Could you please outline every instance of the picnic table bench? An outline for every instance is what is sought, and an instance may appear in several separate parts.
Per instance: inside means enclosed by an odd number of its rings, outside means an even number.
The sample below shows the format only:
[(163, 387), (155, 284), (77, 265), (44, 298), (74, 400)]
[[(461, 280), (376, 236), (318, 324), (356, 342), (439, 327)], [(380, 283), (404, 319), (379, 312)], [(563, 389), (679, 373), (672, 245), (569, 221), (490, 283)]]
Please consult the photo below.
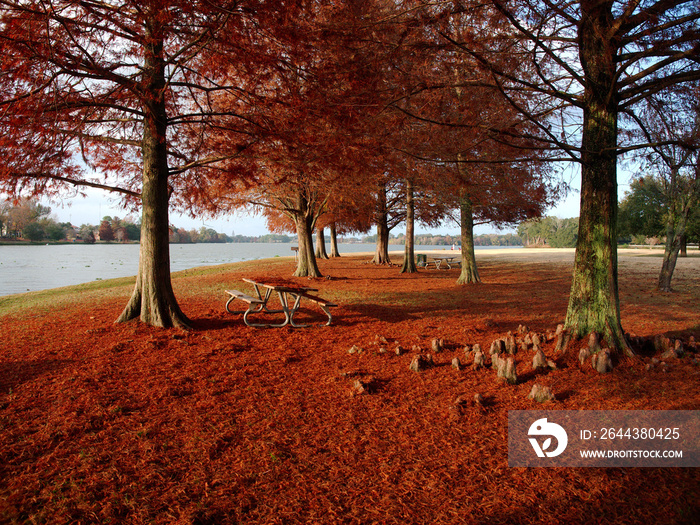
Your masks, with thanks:
[[(254, 286), (257, 297), (249, 295), (237, 290), (225, 290), (230, 296), (226, 304), (226, 311), (233, 314), (243, 314), (244, 323), (248, 326), (255, 327), (282, 327), (288, 324), (294, 327), (305, 327), (310, 325), (297, 323), (293, 320), (295, 314), (299, 309), (303, 298), (318, 305), (327, 316), (328, 320), (324, 326), (329, 326), (333, 320), (329, 308), (338, 306), (328, 300), (308, 293), (319, 290), (312, 288), (270, 284), (258, 282), (250, 279), (242, 279)], [(261, 313), (274, 314), (283, 313), (285, 317), (281, 323), (253, 323), (248, 316)], [(230, 304), (237, 299), (249, 304), (247, 310), (241, 311), (231, 311)], [(269, 309), (268, 304), (273, 292), (278, 294), (281, 309)]]

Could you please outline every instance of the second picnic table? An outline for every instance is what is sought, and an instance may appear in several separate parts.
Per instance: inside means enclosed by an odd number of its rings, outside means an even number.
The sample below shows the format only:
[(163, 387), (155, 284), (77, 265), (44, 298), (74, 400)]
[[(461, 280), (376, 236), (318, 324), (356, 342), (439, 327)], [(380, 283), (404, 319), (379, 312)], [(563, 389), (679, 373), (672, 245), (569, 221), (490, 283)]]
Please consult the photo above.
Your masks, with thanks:
[(431, 256), (432, 261), (435, 265), (435, 269), (440, 269), (443, 262), (446, 264), (448, 269), (452, 269), (452, 261), (458, 256), (454, 255), (446, 256), (438, 255), (434, 255), (436, 256)]
[[(245, 278), (244, 281), (253, 284), (257, 297), (251, 296), (237, 290), (225, 290), (230, 296), (226, 304), (226, 311), (235, 314), (242, 313), (245, 324), (252, 327), (282, 327), (288, 324), (294, 327), (305, 327), (310, 325), (295, 323), (294, 314), (298, 311), (302, 299), (316, 303), (328, 317), (327, 326), (331, 324), (332, 318), (329, 308), (338, 306), (329, 301), (308, 293), (319, 290), (307, 287), (299, 287), (260, 282)], [(285, 319), (280, 323), (254, 323), (249, 320), (249, 315), (264, 313), (272, 314), (284, 313)], [(244, 311), (233, 311), (228, 307), (236, 298), (248, 303), (248, 309)], [(274, 291), (278, 294), (281, 309), (268, 309), (268, 303)]]

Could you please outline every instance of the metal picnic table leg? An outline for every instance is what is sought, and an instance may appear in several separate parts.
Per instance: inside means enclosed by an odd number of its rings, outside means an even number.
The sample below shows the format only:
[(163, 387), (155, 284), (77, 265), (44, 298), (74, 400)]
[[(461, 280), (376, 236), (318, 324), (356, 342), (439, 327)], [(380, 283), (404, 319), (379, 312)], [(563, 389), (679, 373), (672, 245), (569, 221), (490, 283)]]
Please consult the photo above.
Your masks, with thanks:
[[(295, 302), (293, 307), (289, 311), (289, 318), (291, 326), (297, 328), (308, 327), (312, 324), (302, 324), (294, 322), (293, 317), (299, 308), (300, 302), (303, 294), (295, 295), (294, 293), (295, 297)], [(328, 321), (321, 326), (330, 326), (332, 322), (332, 315), (329, 309), (326, 305), (317, 302), (317, 304), (321, 309), (328, 317)]]
[[(263, 301), (259, 308), (254, 310), (250, 307), (244, 314), (243, 319), (245, 324), (250, 327), (282, 327), (287, 325), (290, 320), (286, 299), (283, 292), (278, 292), (282, 306), (282, 310), (272, 310), (268, 309), (267, 305), (273, 289), (266, 289), (264, 297), (261, 294), (258, 286), (254, 285), (255, 290), (259, 298)], [(285, 313), (285, 320), (281, 323), (257, 323), (249, 322), (248, 315), (252, 313), (255, 314), (263, 312), (263, 309), (267, 313)]]
[(294, 322), (293, 317), (299, 307), (302, 295), (301, 294), (297, 294), (293, 296), (295, 296), (295, 300), (294, 304), (292, 308), (289, 312), (289, 322), (293, 327), (298, 328), (307, 327), (311, 325), (307, 324), (299, 324)]
[(271, 324), (267, 326), (274, 327), (283, 327), (291, 322), (291, 316), (288, 304), (288, 300), (285, 291), (278, 291), (278, 295), (282, 306), (282, 311), (285, 315), (285, 319), (283, 323), (279, 324)]

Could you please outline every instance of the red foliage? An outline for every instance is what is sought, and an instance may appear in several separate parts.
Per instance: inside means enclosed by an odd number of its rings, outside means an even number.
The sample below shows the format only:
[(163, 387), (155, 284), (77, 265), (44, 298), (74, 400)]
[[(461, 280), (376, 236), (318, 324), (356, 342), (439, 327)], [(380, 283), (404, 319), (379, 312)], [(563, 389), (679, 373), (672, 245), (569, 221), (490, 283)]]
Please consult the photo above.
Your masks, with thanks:
[[(295, 264), (288, 259), (239, 264), (206, 273), (186, 272), (173, 280), (180, 302), (198, 329), (190, 332), (156, 329), (139, 323), (111, 324), (130, 291), (128, 286), (111, 294), (84, 291), (78, 303), (44, 306), (2, 318), (3, 334), (0, 347), (0, 521), (49, 523), (398, 523), (690, 523), (698, 513), (699, 469), (516, 469), (507, 467), (507, 410), (541, 408), (526, 397), (534, 381), (550, 385), (558, 399), (551, 409), (699, 409), (697, 366), (682, 358), (667, 369), (644, 370), (650, 354), (605, 376), (579, 367), (574, 355), (560, 360), (558, 370), (535, 374), (526, 363), (531, 356), (517, 354), (522, 381), (511, 387), (496, 382), (492, 371), (452, 370), (449, 364), (467, 343), (487, 345), (522, 323), (539, 332), (554, 328), (565, 313), (572, 263), (485, 257), (481, 262), (482, 285), (455, 286), (457, 271), (428, 271), (402, 276), (395, 267), (377, 267), (356, 256), (319, 262), (330, 279), (288, 278)], [(655, 293), (656, 266), (647, 259), (621, 257), (622, 312), (626, 328), (645, 339), (663, 332), (687, 340), (691, 332), (700, 337), (697, 324), (700, 295), (695, 257), (678, 269), (676, 295)], [(338, 302), (332, 327), (252, 329), (223, 311), (226, 287), (252, 290), (242, 277), (260, 277), (321, 288), (318, 294)], [(447, 350), (434, 356), (437, 366), (418, 374), (408, 370), (412, 352), (396, 356), (394, 346), (428, 348), (433, 337), (445, 338)], [(472, 398), (477, 391), (485, 399), (484, 406), (454, 407), (457, 396)], [(369, 393), (357, 394), (352, 385), (357, 378), (369, 386)], [(382, 354), (377, 336), (386, 338), (388, 352)], [(349, 355), (352, 344), (366, 351)], [(321, 320), (317, 312), (305, 312), (306, 317)], [(550, 341), (543, 349), (550, 356), (554, 345)]]

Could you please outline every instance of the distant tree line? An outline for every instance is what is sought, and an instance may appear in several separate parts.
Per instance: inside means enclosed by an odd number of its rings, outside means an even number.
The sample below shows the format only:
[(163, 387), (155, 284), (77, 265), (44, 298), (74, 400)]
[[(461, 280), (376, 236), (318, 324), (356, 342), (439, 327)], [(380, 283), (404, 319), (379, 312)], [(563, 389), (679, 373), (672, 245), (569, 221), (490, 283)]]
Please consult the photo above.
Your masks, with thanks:
[(240, 234), (238, 235), (233, 235), (228, 242), (239, 243), (287, 243), (296, 242), (296, 237), (294, 237), (282, 234), (267, 234), (260, 236), (245, 236)]
[(15, 203), (8, 201), (0, 203), (0, 235), (3, 239), (18, 240), (23, 239), (36, 242), (45, 240), (54, 241), (66, 240), (72, 227), (69, 223), (60, 223), (50, 216), (51, 208), (29, 199), (23, 199)]
[[(0, 204), (0, 237), (10, 241), (51, 242), (81, 242), (89, 244), (99, 242), (112, 242), (123, 243), (140, 241), (141, 231), (140, 221), (136, 221), (129, 217), (124, 218), (105, 216), (98, 225), (84, 224), (78, 227), (68, 222), (60, 222), (55, 218), (50, 216), (51, 208), (31, 199), (24, 199), (14, 203), (8, 200)], [(170, 243), (207, 243), (250, 242), (248, 241), (236, 241), (227, 235), (205, 227), (188, 230), (171, 225), (170, 230)]]

